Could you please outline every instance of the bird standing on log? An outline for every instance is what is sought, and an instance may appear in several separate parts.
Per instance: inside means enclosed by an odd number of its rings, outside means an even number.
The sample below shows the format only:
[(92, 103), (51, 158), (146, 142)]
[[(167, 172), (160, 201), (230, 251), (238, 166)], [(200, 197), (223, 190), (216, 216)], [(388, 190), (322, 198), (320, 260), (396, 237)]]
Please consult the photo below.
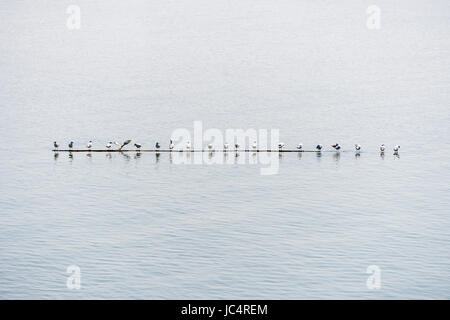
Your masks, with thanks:
[(174, 146), (174, 144), (172, 140), (170, 140), (169, 149), (172, 150), (173, 150)]
[(71, 141), (68, 145), (69, 149), (72, 149), (73, 147), (73, 141)]
[(320, 144), (319, 144), (316, 146), (316, 150), (319, 151), (323, 150), (322, 149), (322, 145)]
[(335, 145), (332, 145), (333, 148), (338, 151), (339, 149), (340, 151), (341, 147), (337, 142)]
[(400, 147), (401, 146), (397, 145), (393, 148), (394, 154), (398, 154), (398, 152), (400, 148)]
[(106, 145), (106, 148), (109, 149), (111, 148), (112, 144), (112, 142), (108, 142)]
[(360, 151), (361, 150), (361, 146), (359, 144), (355, 144), (355, 149), (356, 151)]
[(92, 145), (92, 141), (89, 141), (87, 145), (86, 146), (87, 149), (91, 149)]
[(55, 140), (54, 142), (54, 148), (57, 149), (58, 149), (59, 146)]
[(160, 145), (158, 141), (157, 143), (156, 141), (155, 148), (159, 150), (160, 149)]
[(383, 143), (382, 145), (381, 143), (380, 148), (381, 153), (384, 153), (385, 149), (385, 145)]
[(120, 146), (119, 150), (121, 150), (124, 146), (129, 144), (132, 140), (127, 140)]
[(141, 144), (137, 143), (135, 143), (134, 146), (138, 149), (139, 149), (143, 146)]

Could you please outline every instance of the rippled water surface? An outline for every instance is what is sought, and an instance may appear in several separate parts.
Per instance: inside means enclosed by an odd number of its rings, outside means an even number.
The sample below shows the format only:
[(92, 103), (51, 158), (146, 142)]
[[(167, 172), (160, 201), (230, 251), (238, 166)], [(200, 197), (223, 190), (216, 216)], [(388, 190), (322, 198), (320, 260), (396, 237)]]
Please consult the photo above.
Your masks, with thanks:
[[(381, 29), (372, 31), (366, 27), (368, 1), (220, 1), (76, 1), (0, 1), (0, 133), (2, 138), (0, 169), (0, 298), (92, 299), (96, 298), (159, 299), (270, 298), (274, 299), (329, 298), (450, 298), (450, 254), (449, 181), (450, 3), (446, 1), (376, 1), (381, 10)], [(169, 153), (52, 153), (54, 139), (64, 145), (72, 139), (79, 148), (92, 139), (97, 148), (112, 140), (134, 139), (150, 149), (157, 140), (165, 146), (175, 128), (192, 129), (193, 121), (202, 120), (204, 128), (279, 129), (281, 138), (291, 148), (301, 141), (308, 150), (322, 142), (327, 153), (280, 153), (278, 174), (261, 176), (262, 164), (237, 164), (240, 156), (258, 160), (259, 155), (229, 153), (228, 164), (180, 164)], [(81, 6), (81, 30), (67, 30), (67, 5)], [(81, 290), (68, 290), (66, 267), (77, 264), (81, 270)], [(373, 264), (381, 269), (381, 289), (368, 289), (366, 269)], [(335, 141), (343, 145), (343, 153), (328, 152)], [(384, 142), (389, 150), (381, 157), (377, 147)], [(364, 146), (359, 156), (352, 150), (354, 142)], [(396, 144), (402, 145), (399, 156), (393, 156), (391, 149)], [(213, 157), (218, 160), (224, 154), (216, 152)]]

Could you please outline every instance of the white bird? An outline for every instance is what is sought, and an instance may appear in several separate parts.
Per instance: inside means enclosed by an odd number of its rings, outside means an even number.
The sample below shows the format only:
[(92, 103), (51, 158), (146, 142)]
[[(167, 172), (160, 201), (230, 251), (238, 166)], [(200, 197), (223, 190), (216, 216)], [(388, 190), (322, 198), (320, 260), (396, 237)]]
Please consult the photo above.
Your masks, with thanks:
[(336, 150), (340, 150), (341, 148), (341, 146), (337, 143), (334, 145), (331, 146)]
[(187, 141), (186, 144), (186, 149), (190, 149), (191, 148), (191, 144), (190, 141)]
[(296, 148), (300, 150), (304, 147), (303, 146), (300, 142), (300, 144), (298, 144)]
[(386, 145), (382, 144), (380, 146), (380, 151), (383, 152), (385, 151), (385, 146)]
[(92, 147), (92, 141), (89, 141), (89, 142), (86, 147), (89, 149)]
[(398, 152), (400, 148), (399, 144), (398, 146), (397, 144), (393, 149), (394, 153), (398, 153)]
[(359, 144), (355, 144), (355, 149), (356, 151), (360, 151), (361, 150), (361, 146)]
[(174, 147), (174, 144), (172, 140), (170, 140), (169, 148), (171, 151)]
[(257, 143), (258, 142), (254, 141), (252, 147), (254, 149), (258, 148), (257, 147)]
[(321, 151), (322, 147), (321, 143), (320, 145), (319, 143), (316, 147), (317, 150), (320, 151)]
[(55, 140), (54, 142), (54, 148), (57, 149), (58, 149), (59, 146)]
[(285, 145), (285, 143), (283, 142), (281, 142), (278, 144), (278, 148), (281, 150)]
[(224, 146), (224, 150), (227, 150), (229, 148), (229, 144), (225, 142)]
[(107, 149), (111, 148), (112, 144), (112, 142), (108, 142), (106, 145), (106, 148), (109, 148)]
[(120, 144), (116, 141), (114, 141), (114, 144), (118, 146), (119, 148), (120, 146)]

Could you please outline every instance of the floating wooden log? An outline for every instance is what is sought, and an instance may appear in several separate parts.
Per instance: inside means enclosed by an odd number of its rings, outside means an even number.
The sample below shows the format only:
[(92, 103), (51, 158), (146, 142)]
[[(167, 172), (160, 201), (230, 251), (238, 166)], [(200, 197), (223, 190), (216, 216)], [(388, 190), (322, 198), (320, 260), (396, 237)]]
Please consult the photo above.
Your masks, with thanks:
[(324, 152), (338, 152), (340, 151), (328, 150), (324, 150), (320, 151), (314, 150), (276, 150), (278, 149), (272, 150), (253, 150), (249, 149), (235, 150), (193, 150), (195, 149), (187, 150), (188, 149), (182, 150), (156, 149), (141, 149), (143, 150), (135, 149), (120, 150), (116, 149), (72, 149), (53, 149), (52, 152), (150, 152), (159, 153), (166, 152), (170, 153), (183, 152), (187, 153), (194, 152), (207, 152), (205, 153), (214, 152), (230, 153), (243, 152), (294, 152), (298, 153), (311, 152), (317, 153)]

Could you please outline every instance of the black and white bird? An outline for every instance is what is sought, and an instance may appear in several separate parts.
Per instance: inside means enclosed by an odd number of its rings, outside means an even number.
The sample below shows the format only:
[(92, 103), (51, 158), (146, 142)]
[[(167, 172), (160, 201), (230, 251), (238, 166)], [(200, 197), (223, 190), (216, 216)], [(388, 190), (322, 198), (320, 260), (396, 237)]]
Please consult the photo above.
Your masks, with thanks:
[(361, 150), (361, 146), (359, 144), (355, 144), (355, 149), (356, 151), (360, 151)]
[(236, 143), (235, 146), (235, 150), (239, 150), (239, 144)]
[(393, 149), (394, 153), (398, 153), (398, 152), (400, 148), (399, 144), (398, 146), (397, 144)]
[(119, 150), (120, 150), (125, 146), (129, 144), (132, 140), (129, 139), (129, 140), (124, 141), (122, 145), (120, 146)]
[(337, 143), (334, 145), (331, 146), (336, 150), (340, 150), (341, 148), (341, 146)]
[(174, 148), (174, 144), (172, 140), (170, 140), (169, 147), (170, 151), (171, 150)]
[(212, 144), (208, 144), (208, 146), (207, 146), (210, 151), (213, 147), (213, 145)]
[(73, 141), (71, 141), (68, 145), (69, 149), (72, 149), (73, 147)]
[(58, 149), (59, 146), (55, 140), (54, 142), (54, 148), (57, 149)]
[(282, 149), (286, 144), (284, 142), (280, 142), (278, 145), (278, 147), (281, 151)]
[(322, 149), (323, 148), (321, 144), (318, 144), (316, 147), (317, 152), (318, 151), (321, 151)]
[(224, 150), (227, 150), (229, 147), (229, 145), (226, 141), (224, 145)]
[(296, 148), (299, 150), (302, 150), (303, 146), (301, 142), (300, 144), (298, 144)]
[(106, 145), (106, 148), (109, 149), (112, 147), (112, 142), (108, 142)]
[(156, 149), (160, 149), (160, 145), (159, 142), (156, 142), (155, 147)]
[(384, 146), (386, 145), (382, 144), (380, 146), (380, 151), (383, 153), (384, 152), (386, 147)]
[(191, 142), (188, 140), (186, 143), (186, 149), (188, 149), (188, 151), (191, 147)]
[(134, 146), (138, 149), (139, 149), (143, 146), (141, 144), (137, 143), (135, 143)]
[(257, 143), (255, 140), (252, 145), (252, 148), (255, 149), (257, 148)]
[(86, 148), (90, 149), (92, 146), (92, 141), (89, 141), (87, 145), (86, 144)]

